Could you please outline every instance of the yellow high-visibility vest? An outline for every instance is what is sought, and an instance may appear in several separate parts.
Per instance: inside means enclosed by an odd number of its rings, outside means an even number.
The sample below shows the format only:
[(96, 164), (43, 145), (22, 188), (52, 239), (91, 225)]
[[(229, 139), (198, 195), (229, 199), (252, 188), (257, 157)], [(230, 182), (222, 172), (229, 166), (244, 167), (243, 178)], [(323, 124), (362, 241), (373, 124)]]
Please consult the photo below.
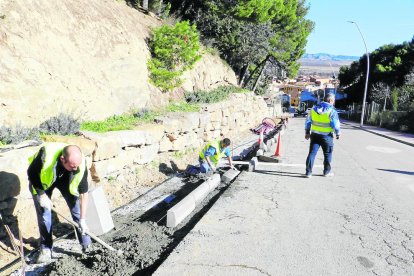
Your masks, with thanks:
[(311, 115), (310, 113), (311, 119), (311, 131), (312, 133), (316, 133), (324, 135), (327, 135), (333, 132), (333, 129), (330, 124), (331, 120), (330, 119), (330, 115), (333, 109), (331, 107), (327, 112), (320, 114), (318, 114), (313, 108), (311, 111)]
[[(40, 180), (42, 184), (43, 190), (48, 190), (52, 185), (55, 181), (57, 177), (56, 172), (56, 168), (59, 161), (59, 158), (62, 154), (64, 147), (69, 146), (64, 143), (46, 143), (43, 145), (44, 151), (44, 156), (43, 165), (40, 174)], [(78, 188), (81, 181), (85, 172), (86, 166), (86, 162), (82, 153), (82, 160), (76, 172), (74, 172), (69, 184), (69, 190), (71, 194), (75, 196), (79, 196)], [(40, 152), (36, 152), (33, 156), (29, 157), (29, 164), (31, 164), (38, 154)], [(37, 194), (34, 188), (32, 188), (32, 192), (35, 196)]]
[(205, 154), (206, 152), (209, 148), (211, 145), (214, 149), (215, 147), (215, 153), (213, 156), (209, 156), (211, 162), (215, 165), (217, 165), (221, 157), (222, 158), (224, 155), (224, 151), (221, 151), (220, 148), (220, 140), (216, 140), (209, 142), (203, 149), (200, 153), (199, 156), (203, 161), (205, 158)]

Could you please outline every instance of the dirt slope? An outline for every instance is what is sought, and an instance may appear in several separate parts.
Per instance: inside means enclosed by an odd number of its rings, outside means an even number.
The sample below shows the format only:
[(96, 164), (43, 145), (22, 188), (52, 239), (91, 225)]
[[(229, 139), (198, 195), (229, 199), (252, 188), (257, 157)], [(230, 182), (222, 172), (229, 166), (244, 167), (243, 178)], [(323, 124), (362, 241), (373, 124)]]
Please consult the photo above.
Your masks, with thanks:
[[(147, 61), (150, 55), (146, 42), (150, 34), (150, 28), (162, 24), (159, 20), (139, 12), (127, 6), (123, 1), (107, 0), (76, 0), (60, 1), (38, 0), (0, 0), (0, 125), (35, 125), (60, 112), (71, 113), (84, 119), (101, 119), (137, 108), (158, 106), (168, 102), (168, 95), (163, 94), (148, 82)], [(219, 60), (207, 55), (200, 62), (210, 66), (200, 66), (187, 76), (186, 88), (205, 88), (222, 83), (236, 83), (234, 73)], [(218, 66), (213, 71), (210, 65)]]

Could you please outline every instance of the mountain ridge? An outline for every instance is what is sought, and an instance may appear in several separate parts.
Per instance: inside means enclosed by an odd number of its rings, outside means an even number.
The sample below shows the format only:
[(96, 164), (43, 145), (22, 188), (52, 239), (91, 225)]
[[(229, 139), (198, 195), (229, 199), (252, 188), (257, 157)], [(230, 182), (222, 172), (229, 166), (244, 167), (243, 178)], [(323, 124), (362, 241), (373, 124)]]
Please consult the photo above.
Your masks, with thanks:
[(348, 61), (354, 61), (359, 59), (361, 57), (357, 56), (337, 55), (336, 55), (325, 53), (318, 53), (312, 54), (306, 53), (300, 58), (303, 59), (323, 60)]

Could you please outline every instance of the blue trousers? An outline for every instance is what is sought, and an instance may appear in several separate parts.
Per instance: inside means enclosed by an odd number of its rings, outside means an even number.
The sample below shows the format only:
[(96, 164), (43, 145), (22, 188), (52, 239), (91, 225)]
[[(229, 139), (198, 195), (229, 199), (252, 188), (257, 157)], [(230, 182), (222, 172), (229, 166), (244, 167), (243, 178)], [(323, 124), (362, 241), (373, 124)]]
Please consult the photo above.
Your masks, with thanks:
[(312, 170), (314, 163), (315, 158), (320, 147), (322, 147), (323, 152), (324, 156), (324, 167), (323, 174), (327, 174), (331, 171), (331, 167), (333, 148), (333, 134), (327, 135), (323, 135), (312, 133), (310, 139), (310, 144), (309, 153), (306, 162), (306, 174), (312, 174)]
[[(37, 215), (38, 225), (40, 234), (41, 244), (41, 248), (47, 248), (52, 249), (53, 245), (52, 232), (52, 214), (51, 210), (47, 210), (40, 206), (38, 199), (38, 195), (33, 195), (34, 204)], [(72, 218), (74, 222), (79, 223), (80, 219), (80, 202), (79, 198), (71, 194), (66, 188), (59, 189), (65, 200), (70, 210)], [(88, 246), (91, 242), (91, 238), (87, 235), (82, 235), (80, 231), (76, 228), (78, 239), (82, 246)], [(54, 188), (53, 186), (45, 192), (50, 199)], [(31, 185), (29, 185), (30, 191), (31, 189)]]
[(200, 170), (201, 173), (208, 173), (206, 172), (211, 171), (211, 169), (209, 165), (205, 159), (203, 159), (199, 158)]

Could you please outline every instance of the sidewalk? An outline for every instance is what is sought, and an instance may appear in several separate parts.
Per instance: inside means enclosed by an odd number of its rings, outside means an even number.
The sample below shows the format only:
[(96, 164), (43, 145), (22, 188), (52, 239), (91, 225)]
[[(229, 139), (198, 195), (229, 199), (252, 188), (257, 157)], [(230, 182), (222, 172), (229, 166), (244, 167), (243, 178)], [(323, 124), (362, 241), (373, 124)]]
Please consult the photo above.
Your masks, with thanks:
[[(367, 125), (364, 125), (362, 129), (366, 131), (386, 138), (403, 143), (407, 145), (414, 146), (414, 135), (412, 134), (395, 131), (394, 131), (379, 127)], [(349, 125), (356, 128), (360, 128), (360, 127), (359, 123), (351, 121), (341, 119), (340, 122), (346, 125)]]

